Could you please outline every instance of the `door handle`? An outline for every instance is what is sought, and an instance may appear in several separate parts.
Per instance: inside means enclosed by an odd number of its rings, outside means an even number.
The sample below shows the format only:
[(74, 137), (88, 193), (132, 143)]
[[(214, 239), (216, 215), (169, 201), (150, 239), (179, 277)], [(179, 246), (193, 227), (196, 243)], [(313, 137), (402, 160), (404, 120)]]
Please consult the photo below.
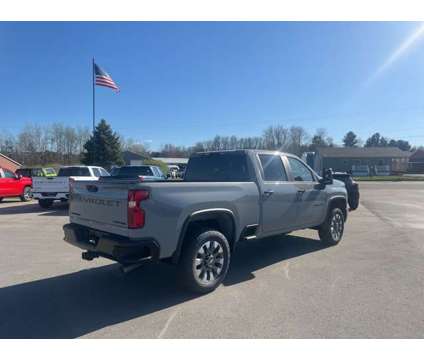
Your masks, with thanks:
[(302, 198), (304, 193), (305, 193), (305, 189), (301, 189), (297, 191), (297, 200), (301, 201)]
[(265, 197), (267, 197), (271, 196), (274, 192), (273, 190), (265, 190), (263, 193)]

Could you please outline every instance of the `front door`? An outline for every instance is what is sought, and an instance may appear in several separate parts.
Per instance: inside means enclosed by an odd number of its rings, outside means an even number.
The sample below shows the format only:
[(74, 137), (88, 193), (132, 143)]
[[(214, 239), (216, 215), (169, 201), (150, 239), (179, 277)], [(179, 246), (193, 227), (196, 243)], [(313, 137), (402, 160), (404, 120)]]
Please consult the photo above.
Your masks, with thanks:
[(15, 175), (11, 172), (8, 170), (4, 169), (0, 169), (0, 197), (10, 196), (15, 195), (14, 188)]
[(303, 162), (296, 158), (288, 156), (287, 158), (290, 167), (292, 178), (297, 189), (298, 197), (298, 212), (296, 221), (297, 227), (307, 227), (319, 225), (323, 219), (323, 214), (325, 214), (326, 192), (320, 189), (317, 179), (312, 172)]
[(287, 174), (280, 155), (268, 154), (258, 154), (259, 160), (261, 167), (261, 175), (263, 179), (261, 193), (262, 219), (262, 232), (267, 235), (284, 232), (293, 228), (293, 224), (296, 219), (297, 199), (296, 185), (288, 182)]

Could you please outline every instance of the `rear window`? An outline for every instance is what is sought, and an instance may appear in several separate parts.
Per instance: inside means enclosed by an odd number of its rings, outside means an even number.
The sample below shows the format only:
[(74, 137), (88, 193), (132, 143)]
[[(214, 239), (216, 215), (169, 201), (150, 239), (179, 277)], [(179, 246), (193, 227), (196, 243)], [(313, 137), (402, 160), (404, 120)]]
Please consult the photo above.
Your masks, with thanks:
[(32, 176), (32, 172), (31, 169), (17, 169), (16, 172), (16, 174), (21, 175), (25, 177), (30, 177)]
[(69, 167), (65, 168), (61, 168), (58, 173), (58, 176), (68, 177), (71, 176), (91, 176), (90, 173), (89, 169), (84, 167)]
[(149, 166), (129, 166), (128, 167), (114, 168), (111, 173), (112, 176), (128, 177), (147, 176), (155, 176)]
[(250, 181), (249, 171), (247, 166), (246, 155), (243, 153), (212, 153), (203, 155), (194, 156), (190, 158), (184, 178), (184, 181), (227, 182), (239, 182)]

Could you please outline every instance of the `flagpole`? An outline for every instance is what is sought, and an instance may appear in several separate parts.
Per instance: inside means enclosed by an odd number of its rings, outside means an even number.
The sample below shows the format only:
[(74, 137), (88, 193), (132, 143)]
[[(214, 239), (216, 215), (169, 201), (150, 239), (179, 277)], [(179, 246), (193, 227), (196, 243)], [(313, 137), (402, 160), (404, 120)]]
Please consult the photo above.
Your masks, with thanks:
[(93, 133), (94, 135), (95, 127), (95, 61), (93, 56), (92, 63), (92, 82), (93, 108), (93, 120), (92, 118)]

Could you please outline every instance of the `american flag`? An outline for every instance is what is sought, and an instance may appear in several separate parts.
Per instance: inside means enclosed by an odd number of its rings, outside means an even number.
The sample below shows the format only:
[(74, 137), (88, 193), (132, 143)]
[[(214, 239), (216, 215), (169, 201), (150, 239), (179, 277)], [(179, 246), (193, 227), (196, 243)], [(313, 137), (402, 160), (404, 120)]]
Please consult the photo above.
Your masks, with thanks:
[(101, 86), (108, 87), (114, 89), (115, 91), (119, 91), (119, 88), (113, 80), (108, 73), (107, 73), (96, 64), (94, 64), (95, 78), (95, 84)]

